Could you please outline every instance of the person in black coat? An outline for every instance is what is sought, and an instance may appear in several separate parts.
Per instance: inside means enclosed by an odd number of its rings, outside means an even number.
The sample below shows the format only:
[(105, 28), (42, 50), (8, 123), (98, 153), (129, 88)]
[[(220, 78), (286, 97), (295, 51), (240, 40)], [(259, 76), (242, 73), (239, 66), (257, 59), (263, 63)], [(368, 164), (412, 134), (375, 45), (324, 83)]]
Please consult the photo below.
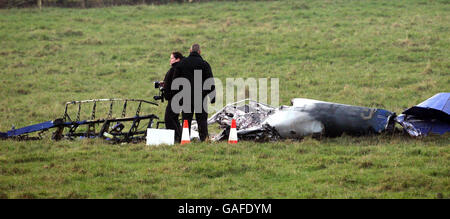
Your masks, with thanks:
[(180, 52), (174, 52), (171, 54), (170, 61), (171, 67), (165, 76), (164, 81), (164, 97), (168, 102), (165, 113), (164, 122), (165, 120), (166, 129), (170, 129), (175, 131), (175, 142), (181, 142), (181, 131), (182, 131), (179, 120), (179, 116), (180, 112), (174, 112), (171, 107), (172, 98), (176, 93), (178, 91), (171, 90), (171, 86), (173, 81), (176, 67), (179, 63), (184, 57)]
[[(187, 120), (189, 125), (189, 131), (194, 114), (198, 125), (199, 136), (201, 141), (205, 141), (208, 137), (208, 127), (207, 122), (208, 116), (207, 109), (207, 105), (203, 106), (206, 97), (209, 96), (211, 104), (215, 102), (215, 89), (213, 76), (211, 68), (208, 62), (205, 61), (201, 56), (200, 46), (197, 44), (193, 44), (190, 50), (190, 55), (184, 59), (177, 65), (174, 78), (186, 78), (190, 83), (191, 92), (190, 93), (190, 101), (186, 101), (185, 104), (190, 102), (189, 106), (182, 106), (182, 121)], [(210, 80), (209, 86), (206, 86), (206, 89), (202, 89), (206, 80)], [(195, 82), (195, 74), (197, 74), (197, 81), (201, 76), (201, 81)]]

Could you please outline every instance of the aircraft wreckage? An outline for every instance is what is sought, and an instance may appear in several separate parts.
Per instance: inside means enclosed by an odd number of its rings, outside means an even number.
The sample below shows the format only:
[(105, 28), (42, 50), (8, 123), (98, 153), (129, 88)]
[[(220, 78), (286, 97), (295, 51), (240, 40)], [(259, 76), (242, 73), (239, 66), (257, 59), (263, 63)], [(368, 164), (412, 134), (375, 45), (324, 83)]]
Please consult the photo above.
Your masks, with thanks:
[(399, 123), (410, 136), (417, 137), (433, 134), (444, 134), (450, 131), (450, 93), (439, 93), (420, 104), (405, 111), (398, 116), (393, 112), (382, 109), (362, 107), (301, 98), (291, 99), (291, 106), (282, 106), (277, 108), (251, 100), (244, 100), (228, 105), (208, 119), (208, 124), (218, 123), (223, 131), (212, 139), (217, 140), (227, 140), (232, 119), (236, 120), (238, 139), (257, 140), (300, 139), (306, 136), (313, 136), (336, 137), (344, 134), (357, 136), (387, 132), (394, 132), (395, 122)]
[[(444, 134), (450, 131), (450, 93), (439, 93), (418, 105), (408, 109), (398, 116), (393, 112), (383, 109), (372, 108), (342, 104), (302, 98), (291, 99), (291, 106), (282, 106), (278, 108), (251, 100), (244, 100), (229, 104), (208, 119), (208, 125), (218, 123), (222, 131), (211, 139), (215, 141), (226, 140), (228, 136), (232, 119), (236, 120), (238, 138), (243, 140), (270, 141), (285, 139), (300, 139), (306, 136), (329, 137), (336, 137), (345, 134), (355, 136), (392, 132), (395, 127), (395, 123), (399, 123), (405, 132), (414, 137), (425, 136), (432, 134)], [(8, 131), (4, 133), (0, 132), (0, 138), (5, 139), (31, 140), (42, 139), (42, 134), (50, 129), (55, 129), (52, 135), (53, 140), (83, 138), (103, 138), (114, 143), (127, 142), (138, 142), (146, 139), (146, 129), (152, 127), (155, 120), (159, 119), (155, 114), (140, 115), (141, 106), (144, 104), (157, 106), (157, 104), (149, 101), (133, 99), (96, 99), (92, 100), (66, 102), (65, 111), (62, 118)], [(106, 118), (96, 118), (96, 106), (101, 103), (109, 103), (109, 109)], [(80, 119), (82, 104), (92, 103), (92, 109), (90, 117), (84, 120)], [(112, 116), (113, 103), (122, 102), (122, 112), (120, 116)], [(127, 106), (131, 103), (139, 104), (133, 116), (126, 116)], [(68, 113), (69, 106), (76, 106), (76, 116), (72, 119)], [(191, 136), (195, 136), (197, 127), (194, 121)], [(38, 132), (38, 137), (30, 137), (29, 134)], [(156, 128), (164, 122), (158, 121)], [(96, 127), (101, 127), (97, 132)]]
[[(146, 128), (152, 127), (153, 121), (159, 119), (156, 115), (152, 114), (141, 115), (141, 108), (145, 105), (151, 105), (158, 106), (158, 104), (144, 100), (134, 99), (95, 99), (91, 100), (66, 102), (63, 117), (57, 119), (17, 129), (13, 128), (5, 133), (0, 132), (0, 138), (6, 139), (29, 140), (37, 140), (42, 139), (44, 134), (51, 129), (55, 130), (52, 134), (52, 140), (68, 139), (72, 140), (76, 138), (95, 138), (100, 137), (115, 143), (126, 142), (136, 142), (145, 140), (146, 134)], [(121, 108), (120, 115), (113, 115), (113, 107), (118, 104)], [(127, 107), (129, 108), (132, 104), (136, 109), (131, 116), (127, 116)], [(104, 109), (102, 113), (107, 113), (103, 118), (97, 118), (100, 108)], [(86, 112), (90, 112), (88, 118), (83, 119), (82, 114), (86, 114)], [(29, 136), (33, 133), (37, 133), (37, 136)]]
[(228, 105), (211, 117), (208, 121), (209, 124), (218, 123), (223, 130), (219, 135), (215, 136), (214, 140), (223, 140), (228, 137), (229, 127), (233, 118), (236, 120), (238, 138), (249, 140), (267, 140), (290, 139), (300, 139), (308, 135), (316, 136), (337, 137), (344, 133), (357, 136), (388, 131), (392, 131), (394, 127), (394, 123), (395, 113), (383, 109), (379, 109), (347, 105), (320, 101), (300, 98), (291, 100), (292, 106), (283, 106), (276, 108), (255, 101), (247, 100), (249, 103), (244, 105), (240, 105), (241, 101)]

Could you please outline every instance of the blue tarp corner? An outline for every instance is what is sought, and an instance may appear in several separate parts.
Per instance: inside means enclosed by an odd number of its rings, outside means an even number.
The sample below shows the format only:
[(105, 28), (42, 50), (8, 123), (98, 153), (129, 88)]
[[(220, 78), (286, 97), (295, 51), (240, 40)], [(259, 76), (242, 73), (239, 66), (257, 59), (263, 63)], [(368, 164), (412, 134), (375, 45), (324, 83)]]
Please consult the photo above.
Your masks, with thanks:
[(445, 134), (446, 132), (450, 132), (450, 93), (439, 93), (421, 103), (406, 110), (400, 115), (395, 119), (406, 131), (406, 132), (412, 136), (426, 136), (430, 134)]

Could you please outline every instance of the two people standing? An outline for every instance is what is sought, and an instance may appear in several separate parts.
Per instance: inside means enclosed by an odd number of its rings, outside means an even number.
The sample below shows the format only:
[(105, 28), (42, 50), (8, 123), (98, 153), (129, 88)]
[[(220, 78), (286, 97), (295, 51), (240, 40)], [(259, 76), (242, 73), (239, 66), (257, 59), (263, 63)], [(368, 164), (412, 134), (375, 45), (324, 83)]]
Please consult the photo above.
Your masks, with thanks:
[[(181, 110), (182, 120), (187, 120), (190, 128), (194, 114), (198, 125), (199, 136), (201, 141), (205, 141), (208, 137), (208, 127), (207, 120), (208, 116), (206, 98), (209, 97), (211, 103), (215, 103), (215, 92), (214, 79), (210, 64), (202, 58), (201, 53), (200, 45), (196, 44), (191, 46), (189, 56), (185, 58), (178, 52), (171, 53), (171, 68), (166, 74), (164, 81), (166, 92), (165, 98), (169, 101), (166, 108), (165, 119), (166, 128), (175, 130), (175, 141), (180, 143), (182, 130), (178, 119)], [(202, 86), (209, 84), (206, 89)], [(201, 81), (195, 81), (201, 79)]]

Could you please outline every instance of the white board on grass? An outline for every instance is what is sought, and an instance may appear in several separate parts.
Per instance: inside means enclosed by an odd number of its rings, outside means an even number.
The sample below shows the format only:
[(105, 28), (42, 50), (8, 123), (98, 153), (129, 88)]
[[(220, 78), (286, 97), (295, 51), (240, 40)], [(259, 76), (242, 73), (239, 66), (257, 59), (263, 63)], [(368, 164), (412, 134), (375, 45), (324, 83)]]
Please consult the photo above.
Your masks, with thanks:
[(163, 144), (172, 145), (174, 144), (174, 130), (164, 129), (156, 129), (149, 128), (147, 131), (146, 144), (149, 145), (159, 145)]

